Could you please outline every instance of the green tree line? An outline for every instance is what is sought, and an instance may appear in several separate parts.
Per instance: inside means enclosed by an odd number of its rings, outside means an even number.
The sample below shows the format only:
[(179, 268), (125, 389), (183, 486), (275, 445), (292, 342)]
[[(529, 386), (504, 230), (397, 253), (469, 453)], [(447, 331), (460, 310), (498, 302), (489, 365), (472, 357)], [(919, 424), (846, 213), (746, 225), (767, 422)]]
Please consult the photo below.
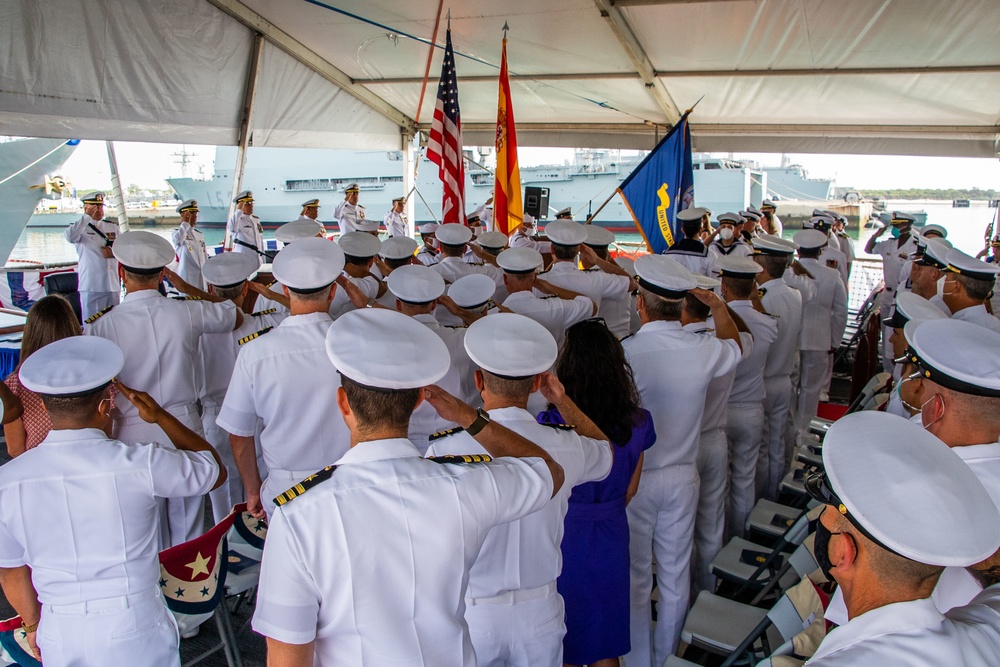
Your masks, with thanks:
[(980, 188), (962, 189), (933, 189), (912, 188), (908, 189), (867, 189), (858, 191), (867, 199), (897, 199), (901, 200), (924, 199), (949, 200), (959, 199), (982, 200), (1000, 199), (1000, 191), (992, 189), (985, 190)]

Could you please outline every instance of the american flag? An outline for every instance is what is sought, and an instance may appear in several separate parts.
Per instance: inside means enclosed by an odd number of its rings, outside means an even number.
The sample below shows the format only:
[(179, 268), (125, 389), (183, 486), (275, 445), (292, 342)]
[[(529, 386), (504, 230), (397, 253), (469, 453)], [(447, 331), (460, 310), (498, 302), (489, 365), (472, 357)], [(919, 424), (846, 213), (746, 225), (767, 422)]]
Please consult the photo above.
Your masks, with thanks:
[(464, 186), (465, 182), (462, 146), (461, 126), (454, 55), (449, 27), (446, 34), (446, 48), (433, 119), (429, 137), (427, 158), (439, 166), (439, 176), (443, 183), (442, 222), (466, 224), (464, 209)]

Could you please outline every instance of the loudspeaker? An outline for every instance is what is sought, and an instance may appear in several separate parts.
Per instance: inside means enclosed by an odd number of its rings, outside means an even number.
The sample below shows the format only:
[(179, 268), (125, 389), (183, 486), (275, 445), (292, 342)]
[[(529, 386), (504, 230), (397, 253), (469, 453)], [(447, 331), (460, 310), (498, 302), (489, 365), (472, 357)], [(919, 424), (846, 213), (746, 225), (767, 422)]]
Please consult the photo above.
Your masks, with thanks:
[(44, 277), (44, 284), (46, 295), (58, 294), (64, 297), (69, 301), (78, 320), (82, 323), (81, 297), (78, 288), (79, 275), (73, 271), (66, 271), (49, 274)]
[(549, 206), (549, 188), (526, 186), (524, 200), (524, 213), (532, 215), (535, 219), (547, 219)]

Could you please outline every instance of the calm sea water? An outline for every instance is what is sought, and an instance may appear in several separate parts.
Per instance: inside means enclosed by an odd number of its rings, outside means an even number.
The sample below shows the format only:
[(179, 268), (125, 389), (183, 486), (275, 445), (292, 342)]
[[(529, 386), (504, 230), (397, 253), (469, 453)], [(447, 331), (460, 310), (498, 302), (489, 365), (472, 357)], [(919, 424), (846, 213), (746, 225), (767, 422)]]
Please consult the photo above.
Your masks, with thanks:
[[(925, 210), (928, 214), (928, 222), (944, 226), (949, 232), (948, 239), (958, 248), (975, 256), (984, 246), (984, 231), (998, 211), (983, 205), (966, 208), (952, 208), (951, 202), (918, 203), (906, 202), (890, 202), (889, 210)], [(77, 259), (74, 247), (65, 241), (63, 228), (34, 228), (25, 230), (11, 255), (11, 259), (32, 260), (46, 263), (73, 262)], [(864, 241), (876, 230), (870, 229), (853, 229), (850, 233), (855, 238), (858, 256), (862, 258)], [(222, 244), (224, 233), (223, 229), (204, 229), (206, 241), (209, 245)], [(156, 233), (169, 239), (173, 229), (169, 227), (139, 227), (144, 230)], [(637, 234), (618, 234), (618, 241), (642, 243), (642, 237)], [(789, 237), (799, 230), (788, 230), (784, 235)], [(272, 238), (273, 231), (265, 231), (265, 238)], [(887, 232), (882, 238), (890, 238)]]

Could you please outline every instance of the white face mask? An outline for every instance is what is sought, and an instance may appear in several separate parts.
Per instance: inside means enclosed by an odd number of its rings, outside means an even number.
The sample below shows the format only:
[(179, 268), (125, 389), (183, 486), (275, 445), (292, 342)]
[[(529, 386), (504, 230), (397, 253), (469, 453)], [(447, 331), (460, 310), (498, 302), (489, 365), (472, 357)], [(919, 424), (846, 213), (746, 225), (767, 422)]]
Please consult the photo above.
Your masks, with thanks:
[(954, 289), (948, 290), (947, 295), (945, 291), (946, 279), (946, 275), (942, 275), (937, 282), (937, 294), (942, 297), (953, 294), (955, 290)]
[(719, 237), (723, 240), (729, 240), (733, 238), (734, 234), (733, 229), (729, 227), (720, 228)]

